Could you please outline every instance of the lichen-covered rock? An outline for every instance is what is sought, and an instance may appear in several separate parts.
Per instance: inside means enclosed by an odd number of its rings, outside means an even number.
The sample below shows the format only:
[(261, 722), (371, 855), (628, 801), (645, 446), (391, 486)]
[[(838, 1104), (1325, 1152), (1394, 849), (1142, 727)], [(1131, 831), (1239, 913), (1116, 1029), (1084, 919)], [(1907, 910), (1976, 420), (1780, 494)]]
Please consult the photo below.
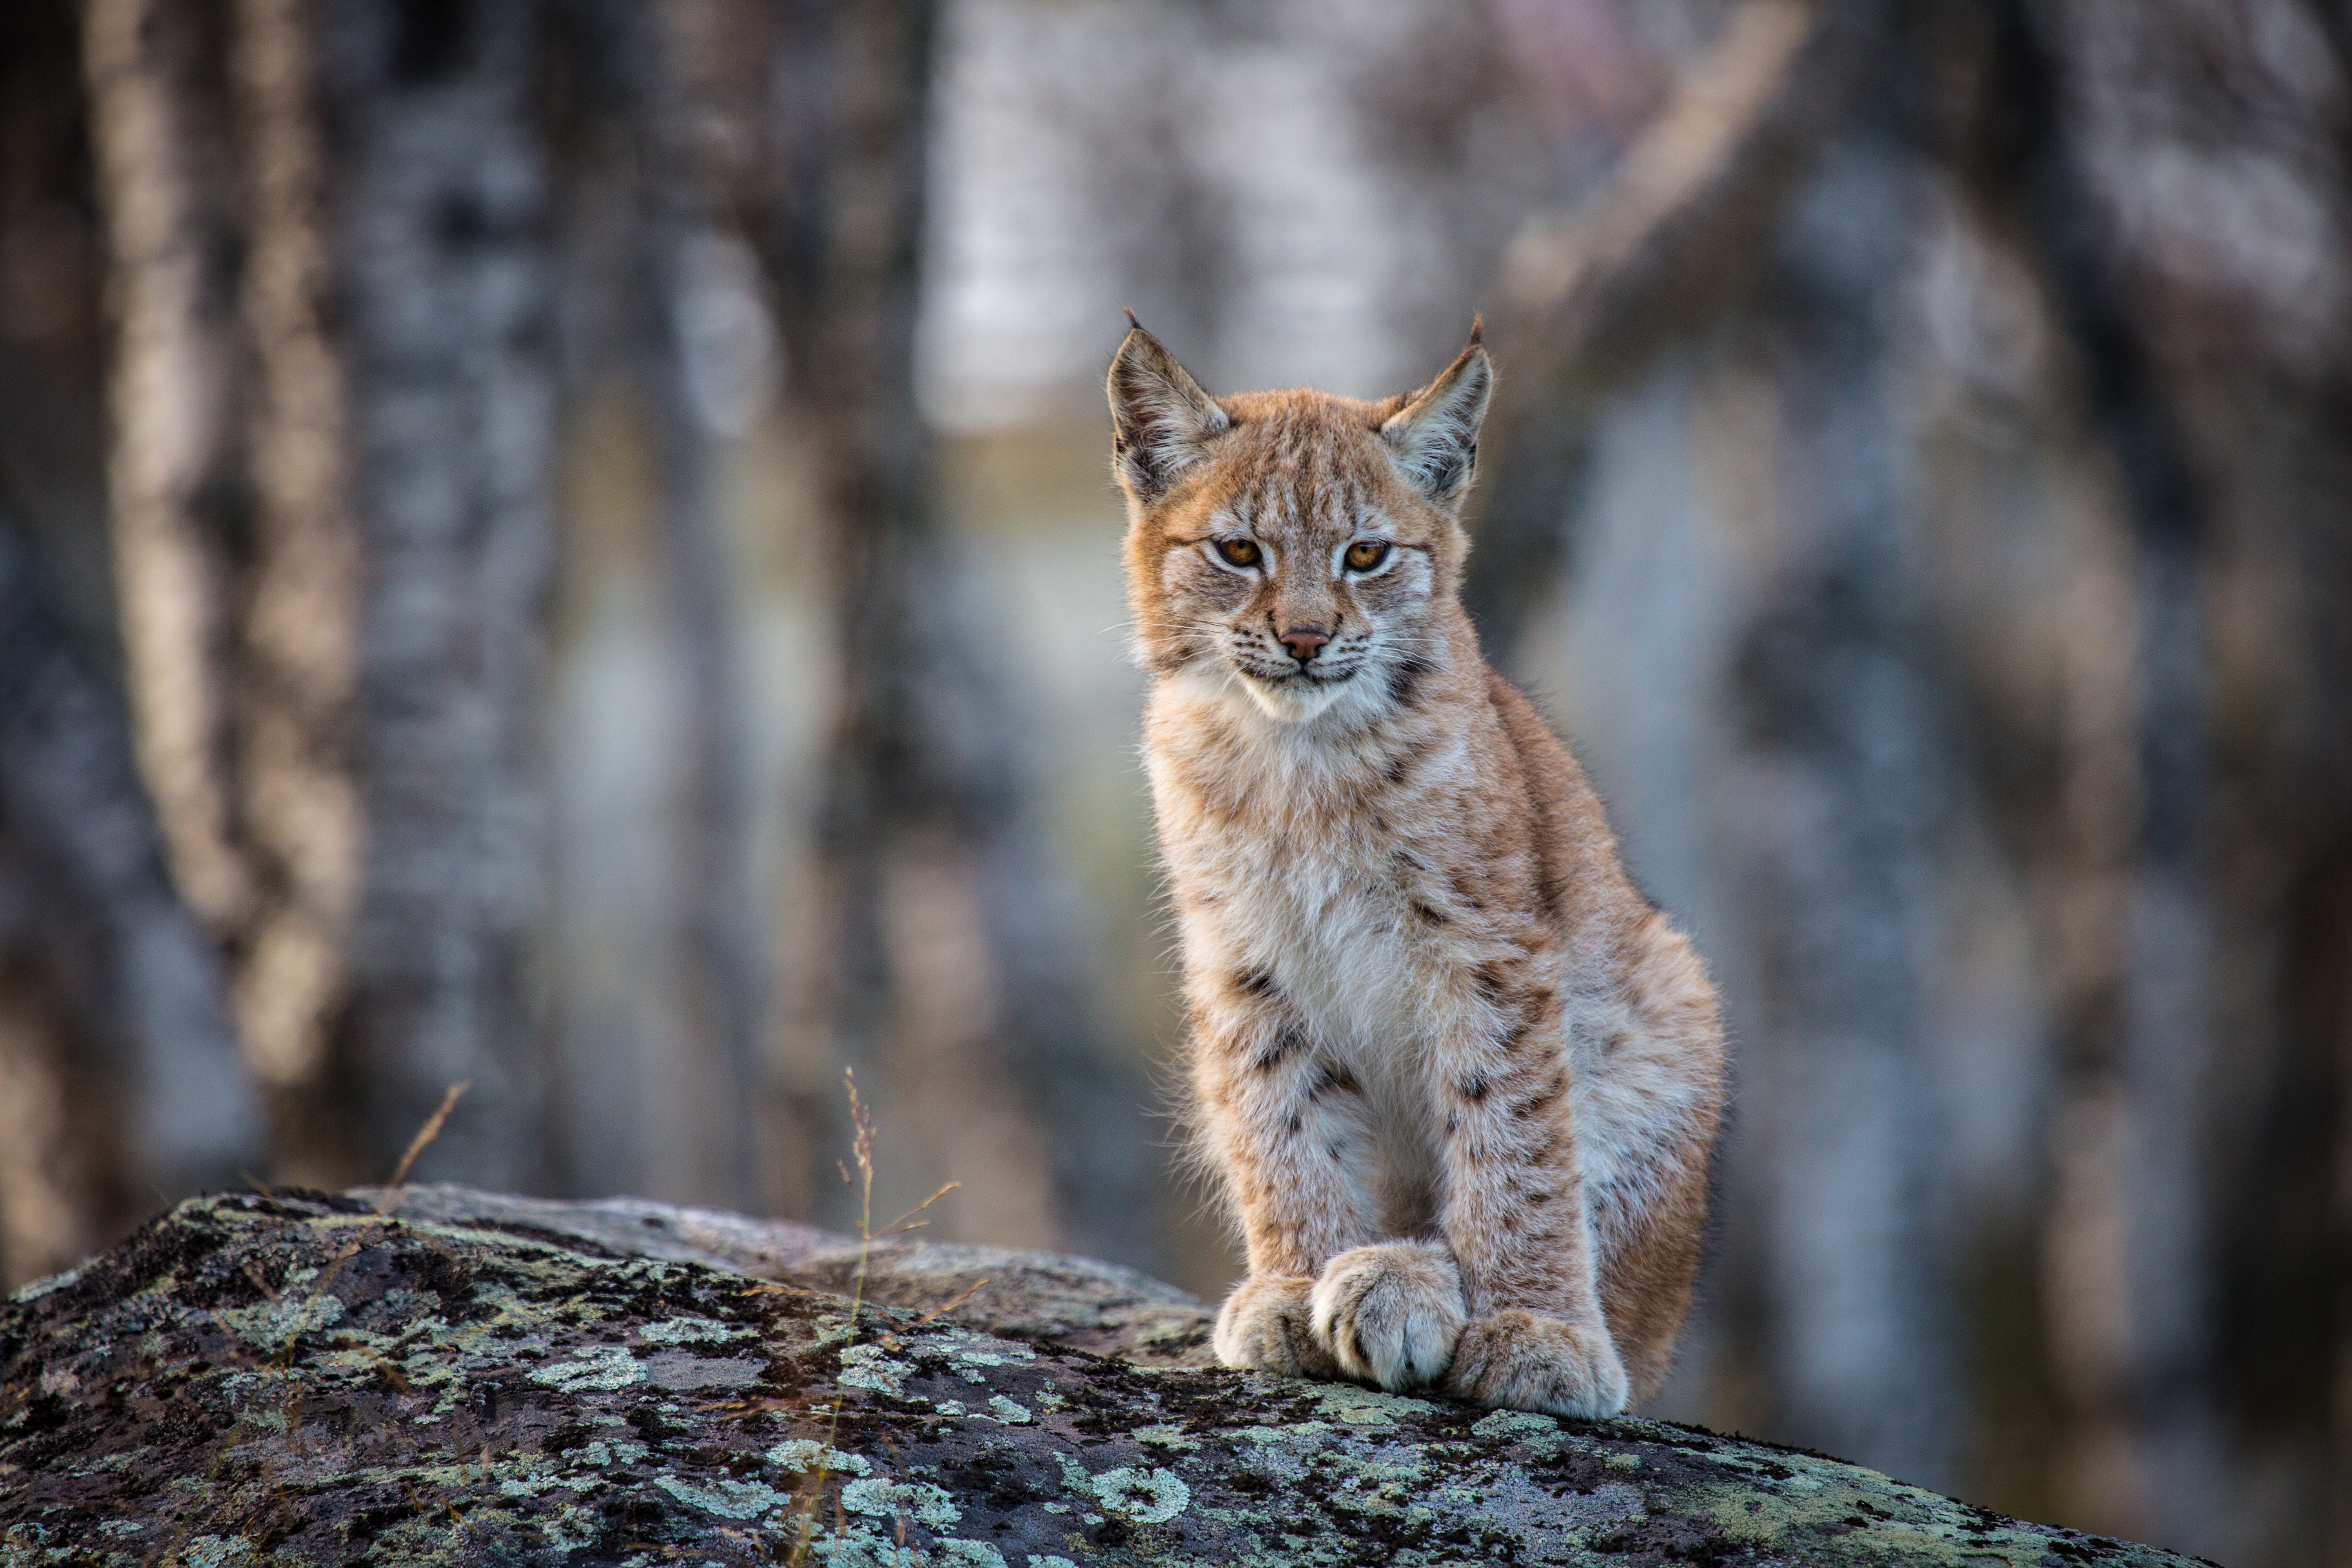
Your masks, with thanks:
[[(1214, 1310), (1179, 1289), (1129, 1268), (1089, 1259), (1015, 1248), (888, 1237), (867, 1243), (798, 1223), (625, 1198), (566, 1201), (518, 1197), (453, 1184), (423, 1184), (398, 1189), (389, 1211), (403, 1217), (499, 1226), (586, 1241), (622, 1255), (710, 1265), (804, 1289), (849, 1294), (864, 1267), (863, 1300), (926, 1312), (953, 1301), (956, 1321), (975, 1327), (1153, 1365), (1216, 1365), (1210, 1342)], [(358, 1189), (354, 1196), (382, 1202), (378, 1189)]]
[(2148, 1549), (2012, 1522), (1832, 1460), (1643, 1421), (1578, 1423), (1206, 1369), (1146, 1366), (772, 1283), (702, 1262), (622, 1255), (579, 1234), (485, 1218), (383, 1216), (350, 1197), (233, 1195), (185, 1204), (110, 1253), (0, 1305), (0, 1568), (55, 1563), (250, 1565), (306, 1563), (736, 1563), (804, 1559), (836, 1568), (1072, 1568), (1080, 1563), (2141, 1563), (2185, 1562)]

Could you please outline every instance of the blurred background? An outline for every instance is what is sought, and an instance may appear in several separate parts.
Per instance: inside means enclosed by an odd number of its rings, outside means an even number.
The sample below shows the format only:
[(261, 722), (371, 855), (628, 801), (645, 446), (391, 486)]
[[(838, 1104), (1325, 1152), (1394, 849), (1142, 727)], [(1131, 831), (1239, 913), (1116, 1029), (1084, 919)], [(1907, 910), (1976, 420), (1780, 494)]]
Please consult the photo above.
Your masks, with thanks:
[(0, 10), (0, 1277), (12, 1285), (69, 1264), (200, 1186), (381, 1181), (451, 1082), (473, 1087), (415, 1174), (553, 1195), (626, 1193), (853, 1226), (843, 1068), (877, 1107), (883, 1215), (955, 1178), (930, 1235), (1091, 1252), (1216, 1295), (1238, 1259), (1171, 1159), (1174, 974), (1150, 847), (1099, 377), (1129, 305), (1216, 391), (1304, 383), (1373, 397), (1424, 381), (1484, 310), (1503, 388), (1487, 436), (1469, 593), (1488, 648), (1573, 737), (1652, 895), (1696, 933), (1726, 994), (1740, 1060), (1713, 1264), (1676, 1380), (1649, 1412), (1837, 1452), (1994, 1508), (2263, 1566), (2352, 1561), (2352, 16), (2332, 0), (14, 0)]

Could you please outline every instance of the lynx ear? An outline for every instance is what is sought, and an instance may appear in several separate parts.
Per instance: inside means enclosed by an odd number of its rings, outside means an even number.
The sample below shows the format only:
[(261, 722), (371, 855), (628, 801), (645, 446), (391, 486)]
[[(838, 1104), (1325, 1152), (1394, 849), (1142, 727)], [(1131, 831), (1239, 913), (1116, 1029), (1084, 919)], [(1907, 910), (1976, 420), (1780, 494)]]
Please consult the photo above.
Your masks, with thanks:
[(1388, 445), (1402, 474), (1420, 493), (1440, 507), (1454, 510), (1466, 494), (1474, 472), (1479, 431), (1491, 397), (1493, 378), (1489, 359), (1483, 346), (1483, 323), (1475, 321), (1468, 345), (1451, 365), (1424, 388), (1411, 395), (1403, 407), (1381, 424), (1378, 432)]
[(1107, 390), (1113, 419), (1114, 470), (1121, 484), (1137, 501), (1147, 503), (1165, 494), (1188, 469), (1203, 458), (1205, 443), (1230, 427), (1230, 418), (1156, 338), (1141, 328), (1129, 312), (1130, 329), (1110, 364)]

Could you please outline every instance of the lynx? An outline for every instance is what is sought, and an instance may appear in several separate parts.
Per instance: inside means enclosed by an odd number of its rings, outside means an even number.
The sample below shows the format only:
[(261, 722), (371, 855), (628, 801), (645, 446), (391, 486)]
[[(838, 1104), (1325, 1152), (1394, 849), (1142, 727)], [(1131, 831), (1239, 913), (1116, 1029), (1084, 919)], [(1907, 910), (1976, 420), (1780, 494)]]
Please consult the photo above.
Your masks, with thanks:
[(1698, 1261), (1725, 1059), (1715, 995), (1693, 949), (1630, 884), (1595, 794), (1526, 698), (1489, 668), (1457, 595), (1468, 542), (1460, 522), (1493, 378), (1480, 334), (1423, 390), (1372, 404), (1303, 389), (1211, 397), (1151, 334), (1134, 325), (1109, 368), (1115, 475), (1129, 501), (1125, 555), (1138, 656), (1150, 679), (1145, 753), (1182, 950), (1191, 1091), (1201, 1148), (1239, 1223), (1248, 1270), (1220, 1310), (1213, 1345), (1226, 1365), (1445, 1392), (1484, 1405), (1586, 1416), (1621, 1412), (1663, 1381)]

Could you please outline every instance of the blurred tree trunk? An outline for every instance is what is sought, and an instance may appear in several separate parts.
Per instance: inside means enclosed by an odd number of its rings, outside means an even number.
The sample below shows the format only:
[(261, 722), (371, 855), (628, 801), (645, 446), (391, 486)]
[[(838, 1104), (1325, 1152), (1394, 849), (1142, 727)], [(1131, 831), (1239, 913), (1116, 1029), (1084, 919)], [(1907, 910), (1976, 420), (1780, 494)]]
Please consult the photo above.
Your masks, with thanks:
[[(285, 1095), (281, 1170), (310, 1180), (385, 1170), (452, 1080), (472, 1079), (475, 1097), (436, 1152), (446, 1168), (515, 1185), (538, 1170), (527, 942), (537, 901), (536, 744), (539, 619), (546, 561), (545, 459), (551, 398), (535, 124), (536, 11), (531, 6), (406, 6), (367, 0), (242, 0), (213, 34), (197, 25), (210, 11), (107, 0), (89, 11), (87, 31), (124, 309), (115, 467), (128, 637), (150, 767), (171, 813), (175, 868), (230, 945), (239, 1031), (258, 1070)], [(243, 196), (242, 310), (253, 374), (242, 450), (222, 425), (239, 403), (216, 271), (235, 195)], [(215, 70), (233, 84), (243, 189), (210, 156), (216, 108), (203, 95)], [(242, 536), (206, 510), (239, 494), (238, 463), (249, 464), (253, 519)]]
[(346, 497), (346, 386), (327, 320), (331, 273), (314, 17), (301, 0), (238, 0), (232, 55), (244, 144), (247, 227), (244, 305), (254, 367), (247, 438), (254, 497), (251, 579), (242, 626), (246, 668), (239, 787), (248, 817), (257, 902), (237, 957), (237, 1017), (248, 1052), (290, 1108), (290, 1126), (280, 1128), (284, 1171), (328, 1180), (357, 1165), (345, 1130), (329, 1116), (327, 1078), (333, 1020), (348, 981), (346, 952), (360, 879), (362, 808), (351, 750), (362, 550)]
[(1841, 125), (1883, 41), (1884, 22), (1872, 0), (1748, 0), (1728, 13), (1709, 52), (1654, 117), (1600, 189), (1572, 212), (1535, 216), (1510, 247), (1494, 289), (1494, 342), (1517, 367), (1502, 383), (1482, 443), (1486, 460), (1472, 530), (1475, 544), (1463, 594), (1491, 655), (1507, 666), (1528, 625), (1569, 564), (1570, 515), (1591, 476), (1592, 427), (1604, 402), (1720, 314), (1756, 275), (1758, 254), (1823, 139)]
[(541, 1179), (538, 1031), (530, 966), (542, 868), (539, 780), (541, 622), (549, 564), (548, 477), (554, 390), (543, 155), (536, 116), (538, 7), (488, 1), (423, 6), (380, 0), (335, 0), (318, 12), (319, 130), (338, 295), (347, 426), (347, 500), (363, 555), (352, 635), (354, 704), (343, 739), (359, 780), (362, 880), (351, 927), (343, 1042), (361, 1089), (360, 1149), (372, 1168), (388, 1168), (450, 1083), (470, 1080), (473, 1097), (435, 1148), (437, 1168), (517, 1186)]
[[(916, 397), (915, 355), (926, 204), (930, 82), (940, 9), (931, 0), (869, 0), (834, 8), (788, 1), (777, 6), (766, 126), (770, 179), (751, 228), (779, 299), (791, 365), (787, 396), (817, 456), (823, 533), (834, 574), (836, 713), (819, 830), (824, 952), (812, 1036), (815, 1060), (854, 1065), (902, 1164), (884, 1176), (910, 1203), (940, 1178), (966, 1179), (950, 1224), (1007, 1243), (1071, 1242), (1124, 1259), (1149, 1260), (1154, 1250), (1153, 1149), (1133, 1078), (1095, 1030), (1082, 983), (1083, 952), (1029, 817), (1019, 734), (972, 633), (953, 539), (933, 510), (931, 447)], [(805, 1191), (842, 1193), (828, 1177), (847, 1139), (834, 1072), (816, 1069), (799, 1086)], [(845, 1193), (819, 1210), (836, 1224), (851, 1217)]]
[(127, 720), (116, 700), (69, 649), (42, 574), (9, 514), (0, 510), (0, 1267), (13, 1281), (69, 1262), (148, 1210), (152, 1196), (234, 1184), (266, 1154), (265, 1121), (228, 1025), (215, 958), (165, 873), (152, 810), (132, 764)]
[(750, 142), (759, 55), (740, 7), (719, 0), (682, 0), (637, 17), (636, 88), (644, 146), (640, 165), (652, 352), (648, 369), (657, 446), (661, 543), (686, 677), (686, 776), (679, 826), (684, 1026), (708, 1087), (709, 1188), (726, 1206), (758, 1207), (762, 1185), (756, 1130), (771, 1021), (766, 1004), (748, 738), (752, 721), (736, 669), (741, 654), (727, 467), (732, 445), (765, 410), (772, 376), (772, 327), (760, 298), (758, 270), (729, 200), (745, 178), (739, 165)]
[(1941, 792), (1935, 696), (1920, 667), (1919, 595), (1894, 401), (1890, 333), (1918, 177), (1893, 124), (1900, 54), (1884, 62), (1871, 108), (1825, 152), (1821, 171), (1800, 192), (1776, 239), (1762, 311), (1786, 396), (1781, 516), (1791, 541), (1736, 653), (1736, 719), (1745, 728), (1743, 852), (1761, 992), (1745, 1070), (1750, 1125), (1772, 1150), (1760, 1171), (1765, 1231), (1766, 1377), (1775, 1428), (1798, 1441), (1842, 1447), (1927, 1485), (1949, 1480), (1958, 1397), (1931, 1200), (1938, 1173), (1920, 982), (1929, 918), (1927, 843)]
[[(0, 1289), (77, 1258), (130, 1226), (156, 1198), (236, 1182), (239, 1167), (261, 1168), (268, 1149), (258, 1102), (237, 1058), (214, 956), (163, 868), (155, 812), (132, 764), (132, 734), (121, 698), (107, 566), (102, 232), (92, 163), (107, 159), (110, 110), (121, 130), (122, 82), (91, 83), (80, 68), (92, 17), (68, 4), (32, 3), (0, 13)], [(220, 427), (201, 400), (221, 390), (162, 374), (165, 405), (181, 423), (156, 435), (165, 486), (205, 471)], [(152, 228), (146, 284), (203, 296), (215, 325), (224, 303), (218, 256), (198, 257)], [(175, 146), (200, 159), (218, 159), (219, 144), (192, 132)], [(129, 109), (150, 131), (171, 106), (150, 99)], [(175, 68), (189, 63), (186, 35), (168, 39)], [(157, 324), (128, 299), (125, 314)]]
[[(2306, 1368), (2328, 1354), (2326, 1331), (2285, 1301), (2326, 1300), (2327, 1211), (2299, 1194), (2325, 1183), (2338, 1134), (2326, 1109), (2343, 1005), (2343, 850), (2352, 785), (2339, 742), (2309, 743), (2345, 721), (2336, 554), (2326, 542), (2343, 532), (2343, 376), (2314, 385), (2245, 361), (2259, 328), (2243, 319), (2226, 355), (2205, 355), (2186, 377), (2163, 352), (2164, 321), (2144, 286), (2161, 261), (2118, 240), (2129, 163), (2095, 143), (2093, 103), (2122, 92), (2197, 112), (2209, 73), (2228, 73), (2227, 46), (2176, 76), (2163, 37), (2184, 19), (2144, 19), (2136, 81), (2094, 80), (2085, 16), (1997, 6), (1984, 183), (2022, 236), (2070, 346), (2091, 432), (2106, 449), (2133, 542), (2136, 656), (2127, 703), (2132, 748), (2107, 765), (2113, 826), (2110, 966), (2065, 1025), (2065, 1074), (2055, 1115), (2046, 1297), (2068, 1397), (2064, 1501), (2077, 1519), (2221, 1548), (2213, 1521), (2229, 1514), (2222, 1377), (2261, 1390), (2272, 1355)], [(2284, 611), (2276, 668), (2294, 673), (2274, 699), (2289, 722), (2282, 756), (2216, 767), (2212, 737), (2224, 732), (2208, 689), (2226, 491), (2246, 515), (2284, 524), (2273, 537), (2236, 544), (2306, 565)], [(2216, 799), (2243, 768), (2264, 819), (2228, 859), (2216, 857)], [(2231, 1008), (2220, 980), (2231, 968), (2274, 975), (2275, 995)], [(2250, 891), (2238, 865), (2273, 856), (2294, 868), (2286, 892)], [(2247, 1096), (2215, 1096), (2229, 1080), (2274, 1083), (2273, 1106), (2232, 1130)], [(2192, 418), (2179, 392), (2216, 372), (2235, 386)], [(2266, 1280), (2251, 1312), (2229, 1310), (2246, 1273)], [(2229, 1011), (2242, 1017), (2231, 1049), (2222, 1045)], [(2242, 140), (2242, 127), (2208, 127), (2215, 141)], [(2345, 213), (2341, 159), (2332, 201)]]
[(232, 765), (235, 626), (246, 478), (238, 426), (242, 355), (235, 261), (240, 240), (223, 51), (226, 5), (142, 0), (94, 0), (84, 11), (92, 139), (111, 234), (116, 335), (112, 395), (111, 518), (120, 623), (142, 769), (155, 797), (176, 882), (193, 907), (221, 939), (239, 934), (252, 900), (251, 876), (236, 827)]

